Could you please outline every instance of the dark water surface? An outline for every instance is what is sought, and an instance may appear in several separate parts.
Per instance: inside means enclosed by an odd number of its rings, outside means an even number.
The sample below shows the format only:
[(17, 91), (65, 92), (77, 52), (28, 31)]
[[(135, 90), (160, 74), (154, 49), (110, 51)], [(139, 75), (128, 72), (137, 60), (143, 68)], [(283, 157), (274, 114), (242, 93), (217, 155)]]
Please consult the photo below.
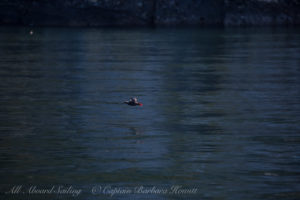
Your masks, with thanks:
[[(0, 166), (1, 196), (7, 199), (178, 199), (277, 199), (300, 199), (300, 29), (295, 29), (167, 29), (93, 29), (35, 28), (33, 36), (29, 34), (30, 28), (10, 27), (0, 27), (0, 34)], [(115, 194), (110, 198), (109, 189), (134, 190), (141, 186), (150, 189), (167, 189), (168, 193), (150, 191), (146, 194)], [(59, 186), (83, 190), (77, 197), (67, 194), (57, 194)], [(131, 107), (121, 103), (132, 96), (138, 96), (144, 107)], [(197, 188), (196, 194), (176, 194), (169, 192), (176, 185), (186, 189)], [(43, 189), (56, 187), (51, 194), (27, 194), (31, 186)], [(11, 187), (22, 184), (22, 194), (11, 194)]]

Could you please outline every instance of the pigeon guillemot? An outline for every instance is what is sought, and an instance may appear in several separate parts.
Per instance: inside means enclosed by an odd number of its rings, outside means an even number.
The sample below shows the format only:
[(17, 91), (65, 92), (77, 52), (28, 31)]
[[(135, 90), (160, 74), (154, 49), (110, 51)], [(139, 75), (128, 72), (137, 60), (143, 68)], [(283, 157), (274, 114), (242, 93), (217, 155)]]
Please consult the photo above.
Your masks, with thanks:
[(130, 100), (129, 101), (125, 101), (124, 103), (129, 105), (132, 106), (142, 106), (143, 104), (138, 102), (137, 99), (138, 98), (130, 98)]

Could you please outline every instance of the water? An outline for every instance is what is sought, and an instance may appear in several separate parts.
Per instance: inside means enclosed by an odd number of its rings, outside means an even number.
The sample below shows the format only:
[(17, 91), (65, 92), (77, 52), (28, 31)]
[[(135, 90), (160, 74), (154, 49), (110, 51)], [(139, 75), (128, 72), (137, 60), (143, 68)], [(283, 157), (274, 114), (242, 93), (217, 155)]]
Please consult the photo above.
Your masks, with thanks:
[[(263, 28), (239, 29), (128, 29), (33, 28), (34, 34), (29, 34), (31, 29), (18, 27), (0, 27), (0, 125), (1, 129), (0, 150), (0, 162), (1, 196), (8, 199), (198, 199), (300, 199), (300, 58), (300, 29)], [(131, 107), (121, 103), (136, 95), (145, 106), (141, 107)], [(66, 188), (82, 189), (76, 198), (67, 192), (58, 195), (59, 186)], [(174, 186), (190, 189), (196, 188), (196, 193), (179, 194), (170, 192)], [(154, 188), (169, 191), (144, 194), (137, 192), (137, 186), (147, 188)], [(55, 188), (50, 194), (37, 194), (28, 190), (35, 186), (40, 189)], [(112, 189), (131, 190), (131, 194), (112, 194)], [(21, 194), (11, 194), (12, 187), (22, 185)]]

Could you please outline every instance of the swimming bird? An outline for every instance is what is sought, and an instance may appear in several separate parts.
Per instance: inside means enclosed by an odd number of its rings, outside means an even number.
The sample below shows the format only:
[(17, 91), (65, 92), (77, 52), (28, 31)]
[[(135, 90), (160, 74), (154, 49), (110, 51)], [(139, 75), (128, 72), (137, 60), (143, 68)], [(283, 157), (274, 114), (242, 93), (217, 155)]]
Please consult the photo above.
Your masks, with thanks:
[(129, 101), (125, 101), (124, 103), (131, 106), (142, 106), (143, 104), (138, 102), (137, 98), (133, 97), (132, 99), (131, 97)]

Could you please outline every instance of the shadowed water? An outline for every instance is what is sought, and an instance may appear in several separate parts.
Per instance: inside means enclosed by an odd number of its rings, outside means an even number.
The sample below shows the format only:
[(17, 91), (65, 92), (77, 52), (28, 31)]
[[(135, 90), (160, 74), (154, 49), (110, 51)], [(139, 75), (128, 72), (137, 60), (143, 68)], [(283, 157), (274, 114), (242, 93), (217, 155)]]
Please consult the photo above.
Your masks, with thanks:
[[(36, 28), (33, 35), (29, 35), (30, 28), (10, 27), (0, 27), (0, 167), (1, 195), (6, 199), (193, 199), (300, 199), (300, 77), (300, 29), (154, 29), (92, 29)], [(96, 187), (136, 188), (140, 186), (161, 188), (169, 188), (177, 185), (187, 188), (197, 188), (197, 194), (116, 194), (111, 197), (103, 192), (93, 193), (92, 189)], [(43, 195), (26, 193), (30, 186), (45, 188), (63, 186), (83, 189), (79, 196), (51, 194)], [(121, 103), (136, 95), (144, 107), (131, 107)], [(8, 194), (14, 185), (22, 185), (24, 194)]]

